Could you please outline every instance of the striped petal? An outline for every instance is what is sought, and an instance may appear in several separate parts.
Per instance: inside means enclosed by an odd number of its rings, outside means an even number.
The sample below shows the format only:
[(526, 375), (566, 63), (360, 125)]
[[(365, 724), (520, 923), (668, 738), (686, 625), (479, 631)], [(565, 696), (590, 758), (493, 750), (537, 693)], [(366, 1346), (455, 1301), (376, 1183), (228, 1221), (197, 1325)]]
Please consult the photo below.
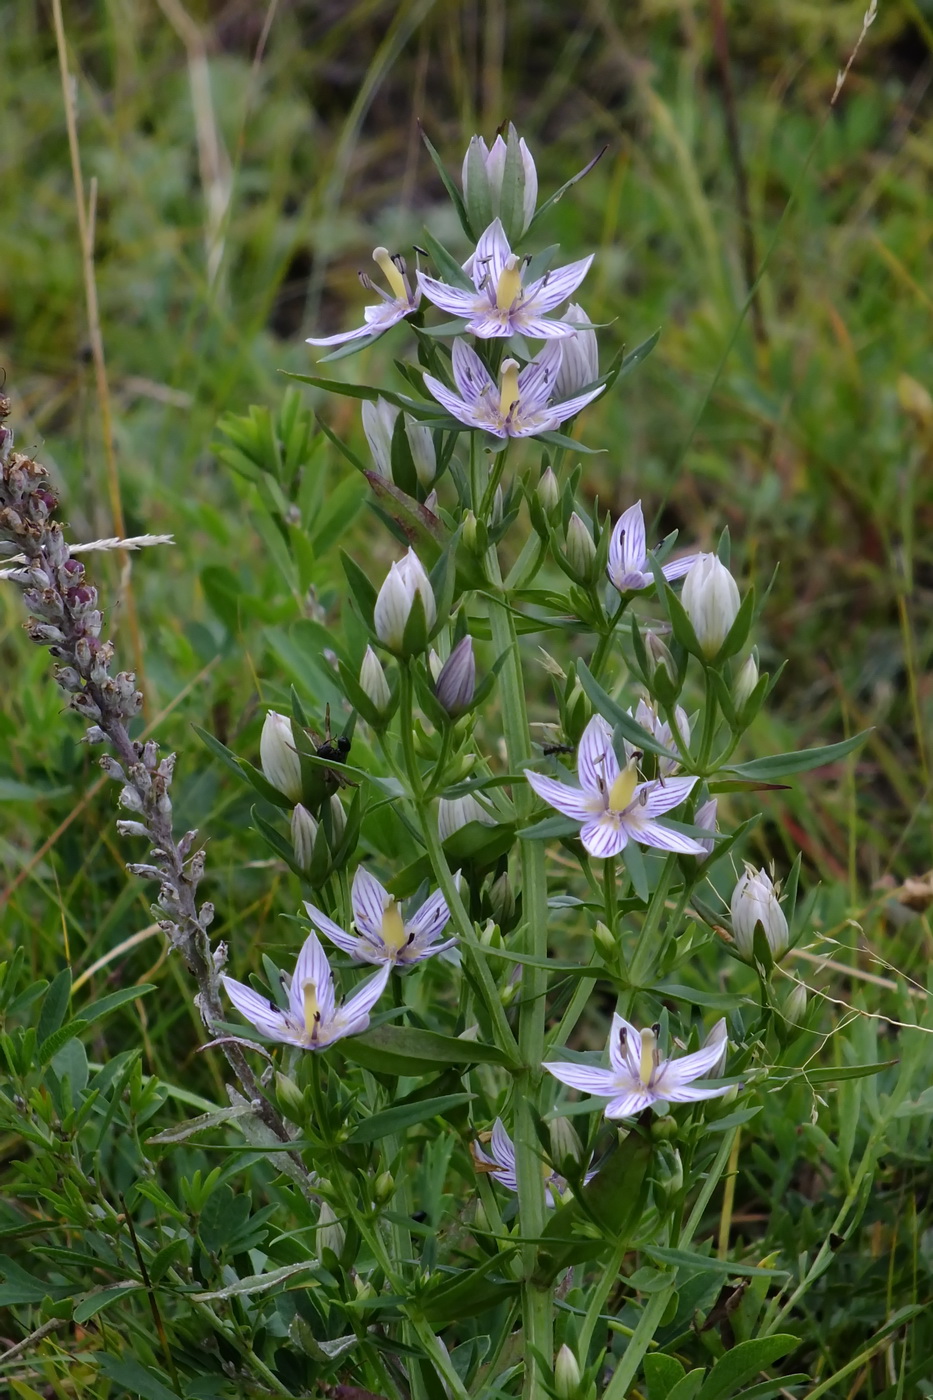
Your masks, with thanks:
[(582, 827), (580, 834), (581, 840), (585, 848), (595, 859), (609, 859), (619, 854), (628, 843), (629, 835), (620, 819), (606, 815)]
[(337, 1034), (334, 1038), (357, 1034), (366, 1029), (369, 1022), (369, 1013), (384, 991), (392, 971), (391, 964), (385, 963), (376, 974), (368, 979), (343, 1005), (334, 1020), (334, 1024)]
[(406, 924), (406, 929), (413, 937), (414, 946), (419, 950), (438, 937), (448, 922), (450, 915), (446, 901), (441, 891), (435, 891), (424, 902)]
[(677, 558), (664, 564), (661, 568), (665, 578), (669, 581), (675, 580), (685, 575), (692, 568), (698, 557), (695, 553)]
[(308, 917), (314, 927), (342, 950), (356, 957), (359, 939), (344, 930), (309, 902), (305, 902), (304, 907)]
[(480, 235), (474, 256), (472, 272), (474, 283), (478, 291), (488, 289), (494, 294), (506, 261), (511, 255), (511, 248), (500, 220), (496, 218)]
[(631, 1077), (637, 1081), (640, 1065), (640, 1033), (637, 1028), (622, 1017), (619, 1013), (614, 1013), (608, 1048), (611, 1065), (618, 1075)]
[(638, 1115), (657, 1101), (657, 1096), (650, 1090), (634, 1090), (626, 1092), (607, 1105), (605, 1111), (605, 1118), (619, 1119)]
[(571, 1087), (597, 1096), (610, 1097), (617, 1091), (616, 1075), (611, 1070), (565, 1062), (545, 1062), (541, 1066), (561, 1082)]
[(533, 301), (537, 312), (551, 310), (569, 298), (580, 284), (591, 266), (594, 254), (585, 258), (548, 272), (541, 278), (530, 284), (526, 291), (526, 304)]
[(418, 284), (420, 289), (432, 304), (454, 316), (468, 318), (475, 315), (483, 302), (479, 300), (476, 293), (465, 289), (455, 287), (424, 274), (418, 271)]
[(580, 789), (525, 769), (524, 775), (535, 792), (558, 811), (576, 821), (587, 822), (594, 814), (594, 799)]
[(630, 832), (632, 839), (641, 844), (674, 853), (689, 855), (705, 855), (705, 848), (696, 840), (654, 821), (630, 825)]
[(605, 809), (606, 795), (619, 775), (619, 767), (613, 747), (613, 729), (603, 717), (595, 713), (585, 728), (578, 745), (577, 758), (578, 778), (582, 789), (599, 802), (599, 807)]
[(353, 914), (353, 922), (359, 934), (372, 941), (382, 943), (383, 916), (387, 906), (392, 901), (388, 892), (375, 876), (364, 866), (359, 865), (355, 874), (351, 890), (351, 903)]
[(671, 778), (640, 785), (633, 796), (632, 806), (638, 817), (652, 818), (663, 814), (683, 803), (699, 779), (688, 776)]
[(228, 997), (236, 1009), (266, 1037), (277, 1042), (296, 1043), (295, 1036), (284, 1013), (248, 986), (228, 976), (223, 976), (221, 980)]
[(334, 1018), (335, 1004), (332, 974), (324, 951), (313, 929), (305, 941), (298, 956), (289, 991), (290, 1012), (299, 1024), (304, 1025), (304, 985), (309, 982), (313, 983), (319, 1011), (322, 1028)]

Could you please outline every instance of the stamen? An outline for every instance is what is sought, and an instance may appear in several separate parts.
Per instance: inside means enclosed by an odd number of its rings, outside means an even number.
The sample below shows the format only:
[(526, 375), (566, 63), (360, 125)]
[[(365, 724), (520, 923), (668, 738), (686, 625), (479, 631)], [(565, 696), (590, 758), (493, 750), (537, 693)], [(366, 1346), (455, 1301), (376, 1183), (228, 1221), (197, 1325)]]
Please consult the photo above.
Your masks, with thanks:
[(513, 253), (506, 261), (499, 277), (496, 289), (496, 306), (501, 311), (508, 311), (520, 295), (522, 287), (522, 278), (519, 259)]
[(657, 1043), (655, 1030), (646, 1028), (641, 1031), (641, 1054), (639, 1072), (640, 1081), (646, 1088), (650, 1085), (653, 1074), (658, 1062)]
[(518, 362), (513, 359), (507, 359), (501, 365), (501, 381), (499, 411), (502, 418), (507, 418), (519, 400), (518, 375), (519, 368)]
[(638, 781), (637, 766), (634, 757), (620, 773), (613, 783), (609, 793), (608, 808), (611, 813), (622, 813), (630, 806)]
[(381, 937), (386, 948), (396, 951), (400, 950), (409, 942), (409, 937), (405, 928), (398, 903), (391, 901), (384, 908), (381, 930)]
[(306, 981), (302, 985), (305, 1034), (309, 1041), (314, 1039), (321, 1016), (316, 990), (316, 984), (312, 981)]
[(395, 262), (385, 247), (376, 247), (373, 252), (373, 259), (380, 268), (397, 300), (409, 302), (409, 292), (403, 276)]

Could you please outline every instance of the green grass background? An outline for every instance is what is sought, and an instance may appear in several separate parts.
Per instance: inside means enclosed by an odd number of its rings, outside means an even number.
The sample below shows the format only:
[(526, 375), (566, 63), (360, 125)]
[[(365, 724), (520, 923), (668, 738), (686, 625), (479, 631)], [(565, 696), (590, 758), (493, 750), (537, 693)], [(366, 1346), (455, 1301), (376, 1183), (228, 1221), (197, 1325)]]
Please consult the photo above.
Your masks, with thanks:
[[(867, 35), (835, 108), (829, 98), (862, 27), (863, 3), (718, 4), (679, 0), (404, 3), (178, 4), (93, 0), (64, 6), (85, 189), (96, 180), (95, 270), (126, 531), (173, 533), (175, 545), (136, 556), (122, 586), (113, 557), (95, 564), (126, 665), (141, 654), (151, 723), (180, 754), (179, 821), (208, 829), (210, 892), (240, 968), (257, 948), (283, 945), (280, 911), (294, 907), (295, 889), (248, 828), (248, 800), (195, 740), (193, 721), (255, 758), (262, 709), (303, 677), (288, 631), (302, 615), (329, 622), (339, 585), (335, 550), (315, 560), (313, 597), (296, 599), (284, 585), (253, 523), (251, 490), (217, 461), (215, 427), (221, 414), (281, 401), (284, 370), (311, 371), (305, 337), (353, 325), (372, 246), (409, 249), (423, 226), (461, 246), (417, 123), (456, 169), (470, 134), (512, 118), (532, 145), (545, 193), (607, 145), (601, 164), (550, 214), (545, 234), (570, 257), (598, 253), (582, 302), (605, 325), (603, 355), (663, 332), (644, 368), (586, 413), (586, 441), (609, 450), (586, 460), (586, 494), (616, 512), (640, 496), (662, 524), (709, 548), (728, 524), (738, 573), (764, 586), (780, 563), (758, 632), (764, 666), (790, 658), (768, 713), (756, 722), (747, 756), (825, 742), (874, 726), (857, 758), (764, 797), (757, 855), (787, 865), (799, 848), (826, 967), (799, 960), (793, 970), (829, 996), (825, 1062), (898, 1058), (898, 1023), (922, 1017), (931, 949), (930, 658), (933, 645), (933, 127), (933, 7), (928, 0), (888, 0)], [(121, 874), (128, 852), (113, 830), (113, 792), (94, 790), (97, 770), (48, 675), (49, 661), (25, 640), (19, 596), (0, 587), (0, 952), (22, 943), (34, 975), (52, 977), (67, 955), (78, 977), (103, 957), (94, 990), (153, 980), (160, 990), (115, 1023), (128, 1045), (143, 1037), (148, 1071), (219, 1095), (178, 961), (165, 955), (149, 911), (150, 890)], [(50, 465), (76, 539), (114, 532), (54, 30), (46, 5), (14, 4), (2, 22), (3, 142), (0, 152), (0, 347), (19, 445)], [(732, 1231), (799, 1254), (828, 1239), (841, 1202), (873, 1178), (874, 1194), (809, 1302), (814, 1377), (832, 1377), (897, 1310), (929, 1299), (933, 1254), (929, 1167), (932, 1051), (925, 1035), (911, 1062), (910, 1113), (887, 1119), (873, 1079), (832, 1091), (818, 1129), (803, 1096), (768, 1106), (740, 1173)], [(921, 1316), (896, 1328), (831, 1393), (933, 1393), (933, 1331)], [(394, 553), (362, 502), (350, 539), (375, 580)], [(389, 339), (337, 371), (379, 382), (399, 344)], [(355, 406), (307, 394), (335, 429), (360, 442)], [(741, 141), (740, 167), (726, 135), (731, 101)], [(728, 92), (715, 41), (719, 22), (729, 48)], [(752, 313), (744, 316), (750, 257), (759, 279)], [(546, 694), (530, 670), (538, 718), (547, 717)], [(12, 1134), (0, 1147), (11, 1163), (22, 1147)], [(736, 191), (747, 185), (748, 224)]]

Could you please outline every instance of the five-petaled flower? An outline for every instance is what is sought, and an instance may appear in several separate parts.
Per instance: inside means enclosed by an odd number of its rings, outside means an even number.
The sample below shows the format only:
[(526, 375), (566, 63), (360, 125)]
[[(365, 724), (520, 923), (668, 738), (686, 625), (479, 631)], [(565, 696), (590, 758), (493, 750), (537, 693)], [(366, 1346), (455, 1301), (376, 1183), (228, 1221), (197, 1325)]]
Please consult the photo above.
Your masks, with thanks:
[(387, 963), (372, 977), (362, 984), (346, 1002), (338, 1006), (335, 1000), (332, 974), (325, 953), (313, 930), (308, 936), (299, 954), (289, 987), (287, 1009), (282, 1010), (247, 986), (227, 976), (221, 979), (226, 992), (236, 1009), (268, 1039), (311, 1050), (323, 1050), (340, 1039), (364, 1032), (369, 1025), (369, 1013), (385, 989), (392, 967)]
[[(478, 1141), (473, 1141), (472, 1148), (474, 1163), (478, 1170), (488, 1172), (496, 1182), (513, 1192), (518, 1192), (515, 1146), (505, 1129), (501, 1119), (497, 1118), (492, 1130), (490, 1145), (491, 1156), (486, 1153)], [(554, 1207), (568, 1190), (568, 1184), (565, 1178), (542, 1162), (545, 1188), (545, 1202), (548, 1207)], [(584, 1182), (588, 1182), (596, 1173), (592, 1169), (584, 1174)]]
[(726, 1024), (722, 1019), (714, 1027), (702, 1048), (692, 1054), (661, 1060), (658, 1048), (658, 1026), (639, 1031), (617, 1013), (614, 1018), (608, 1044), (610, 1069), (567, 1062), (546, 1062), (543, 1067), (561, 1082), (578, 1090), (611, 1100), (604, 1111), (607, 1118), (618, 1119), (634, 1116), (658, 1103), (686, 1103), (720, 1096), (728, 1092), (729, 1086), (699, 1087), (693, 1082), (721, 1073), (727, 1041)]
[[(644, 517), (640, 500), (623, 512), (613, 529), (610, 540), (607, 571), (610, 581), (620, 593), (644, 590), (653, 584), (654, 578), (649, 566)], [(662, 573), (668, 581), (678, 579), (687, 573), (696, 561), (697, 555), (688, 555), (662, 565)]]
[(602, 859), (617, 856), (630, 841), (681, 854), (705, 854), (700, 842), (659, 823), (656, 819), (681, 804), (696, 784), (696, 777), (673, 777), (638, 783), (635, 757), (621, 770), (613, 748), (613, 728), (599, 715), (592, 716), (578, 745), (578, 787), (526, 770), (525, 776), (535, 791), (561, 813), (581, 823), (580, 837), (588, 853)]
[(458, 394), (427, 373), (423, 380), (433, 396), (456, 418), (469, 426), (485, 430), (501, 438), (530, 436), (557, 428), (561, 422), (574, 415), (603, 391), (602, 385), (562, 402), (551, 401), (561, 360), (561, 348), (559, 342), (552, 341), (521, 371), (515, 359), (506, 359), (501, 365), (501, 381), (498, 389), (479, 356), (461, 339), (453, 344), (452, 368)]
[(406, 968), (446, 950), (456, 943), (455, 937), (442, 942), (437, 941), (449, 920), (449, 910), (443, 895), (438, 891), (429, 896), (407, 921), (403, 918), (399, 904), (365, 867), (359, 866), (355, 874), (351, 891), (354, 934), (346, 932), (314, 906), (306, 902), (305, 908), (311, 923), (335, 945), (358, 961)]
[(364, 324), (350, 331), (322, 338), (308, 338), (307, 343), (317, 346), (338, 345), (358, 340), (378, 337), (398, 322), (417, 310), (420, 303), (420, 290), (412, 290), (407, 276), (405, 260), (399, 255), (390, 255), (385, 247), (377, 247), (373, 252), (373, 259), (382, 271), (388, 283), (391, 294), (378, 286), (363, 272), (359, 273), (361, 284), (381, 298), (380, 302), (363, 308)]
[(544, 314), (566, 301), (584, 278), (593, 260), (592, 255), (544, 274), (524, 287), (523, 282), (523, 260), (513, 253), (501, 223), (497, 217), (482, 234), (468, 266), (474, 285), (473, 289), (457, 287), (418, 272), (419, 288), (435, 306), (467, 321), (466, 329), (479, 338), (507, 337), (519, 333), (534, 339), (547, 339), (573, 336), (578, 332), (575, 325), (547, 318)]

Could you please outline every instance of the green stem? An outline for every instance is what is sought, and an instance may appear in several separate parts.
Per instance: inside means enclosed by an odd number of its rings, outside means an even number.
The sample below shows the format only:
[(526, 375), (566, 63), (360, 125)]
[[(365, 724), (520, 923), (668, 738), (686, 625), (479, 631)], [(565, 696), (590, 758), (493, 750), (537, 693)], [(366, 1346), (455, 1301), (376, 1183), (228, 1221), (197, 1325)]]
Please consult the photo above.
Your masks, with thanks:
[[(540, 1082), (545, 1039), (547, 977), (545, 968), (527, 965), (523, 967), (518, 1037), (525, 1080), (516, 1079), (513, 1118), (521, 1236), (528, 1242), (522, 1246), (525, 1361), (524, 1392), (530, 1400), (541, 1395), (543, 1380), (535, 1353), (549, 1361), (553, 1354), (552, 1290), (533, 1281), (536, 1259), (535, 1239), (542, 1234), (547, 1214), (532, 1112)], [(490, 601), (490, 621), (495, 652), (508, 658), (500, 674), (504, 735), (510, 772), (517, 773), (532, 755), (518, 640), (511, 612), (503, 599)], [(523, 952), (543, 961), (546, 957), (548, 916), (544, 845), (540, 841), (524, 839), (520, 841), (522, 904), (524, 928)], [(512, 792), (519, 821), (529, 813), (534, 799), (524, 783)], [(486, 559), (490, 580), (502, 586), (496, 550), (491, 549)]]
[(657, 951), (653, 943), (664, 909), (669, 887), (677, 866), (677, 856), (669, 855), (666, 859), (658, 882), (640, 930), (629, 966), (631, 987), (628, 998), (629, 1006), (635, 993), (649, 977), (655, 962)]
[(603, 861), (603, 888), (605, 921), (610, 933), (615, 934), (617, 908), (616, 895), (616, 862), (614, 857)]
[(532, 533), (526, 541), (505, 582), (506, 589), (510, 591), (528, 585), (536, 575), (544, 561), (548, 547), (536, 533)]
[(718, 705), (709, 667), (704, 667), (705, 697), (702, 737), (697, 762), (697, 771), (704, 774), (708, 765), (718, 717)]
[(616, 629), (626, 607), (626, 601), (622, 600), (619, 605), (609, 624), (608, 629), (601, 636), (593, 655), (589, 668), (595, 679), (599, 680), (602, 669), (607, 659), (616, 633)]

